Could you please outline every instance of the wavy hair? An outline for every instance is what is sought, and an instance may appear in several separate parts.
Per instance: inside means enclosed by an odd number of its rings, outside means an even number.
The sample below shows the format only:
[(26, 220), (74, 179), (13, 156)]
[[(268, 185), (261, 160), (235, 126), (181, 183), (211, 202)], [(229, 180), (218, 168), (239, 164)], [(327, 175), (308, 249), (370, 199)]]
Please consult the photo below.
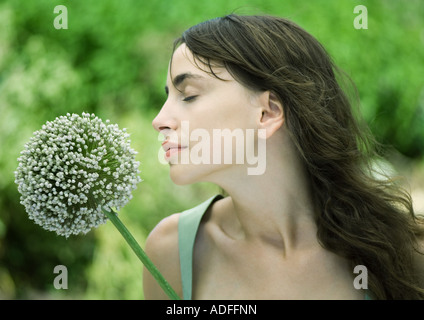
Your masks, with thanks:
[(346, 90), (342, 89), (341, 83), (355, 84), (338, 69), (325, 49), (314, 37), (296, 24), (286, 19), (267, 15), (245, 16), (232, 14), (203, 22), (188, 29), (174, 42), (174, 51), (183, 42), (192, 51), (196, 61), (206, 65), (207, 72), (219, 78), (213, 71), (216, 66), (225, 67), (238, 82), (250, 89), (258, 91), (270, 90), (279, 98), (283, 106), (286, 125), (293, 141), (307, 169), (316, 207), (317, 238), (323, 247), (351, 261), (352, 271), (355, 265), (365, 265), (368, 272), (368, 287), (375, 299), (424, 299), (424, 290), (418, 286), (413, 261), (419, 238), (423, 236), (422, 218), (415, 214), (410, 196), (392, 177), (382, 176), (381, 170), (376, 170), (375, 160), (379, 157), (378, 144), (365, 123), (360, 117), (359, 109), (351, 103)]

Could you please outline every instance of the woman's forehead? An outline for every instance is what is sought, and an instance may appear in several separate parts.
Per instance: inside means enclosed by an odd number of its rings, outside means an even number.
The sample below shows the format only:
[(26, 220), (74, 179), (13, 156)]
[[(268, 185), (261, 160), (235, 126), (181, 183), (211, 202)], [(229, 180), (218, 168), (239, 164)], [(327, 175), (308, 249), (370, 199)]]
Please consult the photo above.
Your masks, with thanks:
[(198, 75), (207, 78), (212, 78), (218, 80), (216, 76), (219, 76), (219, 80), (235, 80), (226, 69), (225, 67), (221, 67), (215, 64), (213, 65), (213, 74), (210, 69), (211, 67), (207, 65), (200, 60), (195, 58), (195, 57), (189, 48), (183, 43), (175, 50), (169, 65), (168, 72), (168, 77), (174, 78), (181, 74), (189, 74)]
[[(196, 65), (194, 57), (192, 53), (184, 43), (177, 48), (173, 54), (169, 67), (169, 71), (174, 75), (184, 72), (202, 71)], [(198, 66), (203, 67), (202, 64)], [(201, 62), (199, 60), (198, 64)]]

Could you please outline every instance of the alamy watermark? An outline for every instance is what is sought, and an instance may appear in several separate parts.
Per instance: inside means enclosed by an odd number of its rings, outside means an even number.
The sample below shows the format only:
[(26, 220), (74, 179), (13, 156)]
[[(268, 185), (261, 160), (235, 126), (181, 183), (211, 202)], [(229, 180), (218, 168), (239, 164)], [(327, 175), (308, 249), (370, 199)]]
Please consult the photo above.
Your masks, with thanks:
[(354, 18), (353, 24), (355, 29), (368, 29), (368, 11), (366, 6), (362, 5), (358, 5), (354, 7), (353, 13), (358, 15)]
[(58, 14), (57, 15), (54, 19), (53, 24), (55, 29), (59, 30), (60, 29), (68, 29), (68, 11), (66, 6), (62, 5), (56, 5), (53, 11), (54, 14)]
[(161, 164), (192, 164), (196, 165), (205, 164), (247, 164), (251, 166), (247, 168), (247, 175), (262, 175), (266, 169), (266, 129), (244, 129), (239, 128), (233, 129), (213, 129), (211, 132), (203, 128), (197, 128), (191, 131), (189, 127), (189, 121), (182, 121), (181, 126), (180, 137), (175, 130), (168, 129), (162, 130), (159, 135), (159, 141), (164, 141), (161, 148), (158, 153), (158, 159)]
[[(63, 29), (68, 29), (68, 11), (66, 5), (58, 5), (54, 7), (53, 13), (56, 14), (53, 22), (54, 28), (58, 30)], [(366, 5), (358, 5), (353, 8), (353, 13), (358, 15), (353, 19), (353, 25), (355, 29), (368, 29), (368, 11)]]
[(56, 265), (53, 270), (54, 275), (55, 274), (59, 274), (54, 278), (53, 284), (55, 289), (68, 289), (68, 271), (66, 266), (62, 265)]
[(353, 273), (358, 274), (354, 279), (353, 284), (355, 289), (368, 289), (368, 271), (365, 265), (358, 265), (354, 267)]
[[(365, 265), (356, 265), (354, 269), (353, 268), (353, 273), (358, 275), (354, 279), (353, 284), (354, 288), (359, 290), (361, 289), (368, 290), (368, 271)], [(54, 279), (53, 284), (54, 288), (59, 290), (62, 289), (68, 289), (68, 271), (66, 266), (62, 265), (56, 265), (53, 270), (53, 274), (58, 274)]]

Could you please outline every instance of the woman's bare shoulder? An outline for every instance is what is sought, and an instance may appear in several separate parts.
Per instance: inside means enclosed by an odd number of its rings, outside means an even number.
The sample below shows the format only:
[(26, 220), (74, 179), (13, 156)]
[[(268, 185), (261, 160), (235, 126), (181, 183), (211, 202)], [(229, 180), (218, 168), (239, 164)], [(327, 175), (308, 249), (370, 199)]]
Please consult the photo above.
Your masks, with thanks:
[[(180, 297), (182, 293), (182, 288), (180, 272), (178, 240), (178, 229), (179, 213), (176, 213), (161, 220), (148, 236), (145, 246), (145, 252), (165, 278)], [(143, 276), (143, 287), (145, 299), (168, 299), (167, 295), (166, 295), (148, 270), (144, 267)]]
[(172, 245), (179, 244), (172, 241), (173, 240), (178, 239), (178, 224), (180, 213), (175, 213), (161, 220), (150, 233), (147, 239), (146, 245), (152, 245), (154, 246), (168, 244)]

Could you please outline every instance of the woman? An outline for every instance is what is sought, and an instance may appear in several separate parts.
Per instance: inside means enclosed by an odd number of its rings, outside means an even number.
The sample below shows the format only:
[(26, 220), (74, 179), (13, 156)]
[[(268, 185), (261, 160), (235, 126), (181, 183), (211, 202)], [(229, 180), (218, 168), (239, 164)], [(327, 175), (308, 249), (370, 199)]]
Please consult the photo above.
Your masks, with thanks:
[[(375, 174), (372, 164), (376, 158), (371, 137), (364, 125), (357, 120), (346, 95), (336, 80), (335, 67), (327, 53), (317, 40), (294, 23), (284, 19), (270, 16), (239, 16), (234, 14), (204, 22), (189, 29), (175, 43), (166, 84), (167, 99), (152, 125), (165, 136), (164, 146), (172, 180), (179, 185), (207, 181), (219, 185), (229, 196), (215, 196), (193, 209), (167, 217), (150, 233), (146, 245), (147, 253), (179, 295), (185, 299), (389, 299), (420, 299), (424, 297), (423, 282), (424, 259), (420, 252), (421, 238), (424, 234), (421, 221), (415, 216), (409, 195), (388, 179)], [(254, 142), (246, 140), (245, 147), (259, 151), (259, 143), (266, 141), (266, 153), (257, 156), (266, 158), (266, 170), (259, 174), (247, 174), (248, 161), (194, 161), (193, 150), (202, 150), (201, 156), (215, 160), (222, 157), (223, 147), (218, 144), (208, 149), (203, 142), (190, 136), (194, 131), (206, 133), (213, 138), (217, 128), (229, 132), (255, 130)], [(166, 297), (149, 273), (144, 272), (145, 299), (161, 299)], [(360, 274), (354, 273), (355, 266), (362, 266), (361, 285), (353, 281)]]

